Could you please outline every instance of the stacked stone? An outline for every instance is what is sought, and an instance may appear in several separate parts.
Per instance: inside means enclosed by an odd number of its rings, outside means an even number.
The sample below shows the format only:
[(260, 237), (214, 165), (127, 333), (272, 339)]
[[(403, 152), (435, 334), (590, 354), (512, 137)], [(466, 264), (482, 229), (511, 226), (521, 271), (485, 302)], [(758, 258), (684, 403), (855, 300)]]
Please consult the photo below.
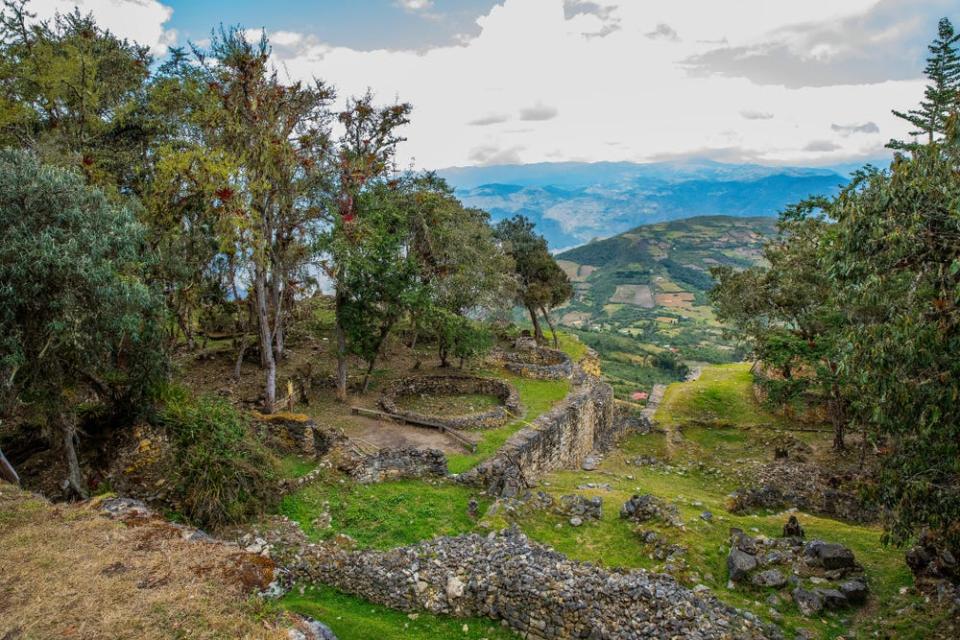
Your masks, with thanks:
[(533, 543), (515, 529), (482, 537), (476, 534), (435, 540), (385, 552), (369, 551), (353, 552), (330, 546), (312, 545), (302, 553), (297, 578), (323, 583), (386, 606), (408, 612), (422, 611), (459, 616), (482, 616), (501, 621), (524, 637), (536, 640), (579, 638), (635, 639), (642, 638), (757, 638), (776, 637), (776, 631), (761, 624), (751, 613), (741, 613), (713, 598), (695, 594), (668, 576), (641, 571), (611, 572), (588, 563), (575, 562), (546, 547)]
[(610, 386), (592, 378), (589, 383), (576, 388), (564, 401), (536, 419), (530, 426), (514, 434), (494, 456), (460, 477), (462, 482), (483, 488), (488, 494), (503, 497), (515, 497), (523, 495), (539, 477), (550, 471), (563, 468), (577, 468), (593, 451), (608, 448), (616, 439), (623, 426), (613, 418), (613, 392)]
[[(391, 384), (384, 392), (380, 400), (380, 407), (388, 413), (400, 416), (415, 422), (433, 422), (455, 429), (487, 429), (502, 426), (514, 417), (523, 413), (519, 394), (513, 386), (499, 379), (467, 376), (420, 376), (402, 379)], [(494, 396), (500, 400), (502, 404), (485, 411), (459, 416), (440, 416), (423, 414), (402, 409), (397, 404), (398, 399), (405, 396), (413, 396), (422, 394), (450, 395), (471, 394), (481, 394)]]
[(410, 446), (409, 448), (382, 448), (376, 454), (362, 455), (349, 455), (345, 453), (338, 458), (338, 468), (346, 473), (361, 484), (374, 483), (390, 480), (408, 478), (446, 477), (448, 473), (447, 458), (440, 449), (418, 449)]
[(567, 354), (559, 350), (538, 346), (534, 344), (514, 351), (506, 351), (498, 350), (491, 353), (488, 360), (505, 368), (509, 371), (526, 378), (550, 380), (570, 379), (574, 374), (574, 364)]

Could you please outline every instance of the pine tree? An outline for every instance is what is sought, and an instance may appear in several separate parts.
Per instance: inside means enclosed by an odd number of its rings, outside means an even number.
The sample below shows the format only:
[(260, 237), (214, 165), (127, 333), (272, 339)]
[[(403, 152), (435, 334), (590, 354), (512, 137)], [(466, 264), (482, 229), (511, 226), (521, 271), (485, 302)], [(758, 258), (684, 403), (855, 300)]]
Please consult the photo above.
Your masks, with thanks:
[[(907, 112), (893, 111), (894, 115), (912, 124), (916, 129), (909, 133), (913, 136), (926, 135), (928, 142), (932, 143), (937, 134), (945, 134), (949, 115), (960, 103), (960, 53), (957, 48), (960, 43), (960, 33), (956, 33), (950, 19), (942, 18), (938, 26), (938, 36), (928, 47), (930, 54), (928, 58), (925, 73), (931, 82), (927, 86), (919, 108)], [(892, 140), (888, 146), (895, 149), (909, 149), (914, 147), (915, 143)]]

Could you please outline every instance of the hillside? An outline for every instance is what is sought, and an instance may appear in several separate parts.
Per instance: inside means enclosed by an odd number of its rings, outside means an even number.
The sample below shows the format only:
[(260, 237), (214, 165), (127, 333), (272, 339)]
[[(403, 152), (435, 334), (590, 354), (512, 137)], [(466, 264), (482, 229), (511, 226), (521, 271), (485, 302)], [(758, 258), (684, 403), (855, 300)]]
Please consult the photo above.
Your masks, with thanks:
[(557, 312), (562, 325), (578, 330), (582, 338), (602, 353), (608, 373), (627, 381), (642, 383), (660, 380), (664, 371), (678, 373), (675, 360), (718, 362), (730, 361), (739, 357), (733, 345), (726, 341), (705, 295), (712, 285), (709, 268), (720, 265), (747, 267), (760, 261), (764, 239), (776, 232), (776, 219), (761, 217), (744, 218), (713, 216), (687, 219), (641, 226), (611, 238), (590, 243), (558, 255), (558, 262), (574, 282), (576, 293), (574, 300)]
[(695, 216), (773, 216), (786, 206), (814, 194), (833, 195), (845, 180), (840, 173), (830, 169), (778, 167), (743, 164), (727, 164), (702, 160), (676, 163), (567, 163), (446, 169), (438, 173), (456, 188), (458, 197), (467, 205), (487, 210), (495, 221), (521, 214), (533, 220), (552, 248), (559, 250), (625, 232), (637, 226)]

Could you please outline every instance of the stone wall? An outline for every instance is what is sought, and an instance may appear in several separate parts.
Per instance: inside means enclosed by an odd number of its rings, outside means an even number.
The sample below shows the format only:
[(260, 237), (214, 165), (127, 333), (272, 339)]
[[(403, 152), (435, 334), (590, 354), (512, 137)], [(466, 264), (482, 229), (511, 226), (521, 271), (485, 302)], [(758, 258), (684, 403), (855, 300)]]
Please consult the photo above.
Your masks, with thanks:
[(610, 386), (591, 376), (582, 375), (581, 381), (561, 403), (535, 420), (530, 426), (514, 434), (494, 456), (458, 478), (461, 482), (481, 487), (491, 495), (510, 497), (523, 494), (540, 477), (551, 470), (578, 467), (591, 452), (607, 450), (613, 446), (626, 427), (627, 421), (615, 420), (613, 392)]
[(379, 604), (407, 612), (423, 611), (463, 617), (483, 616), (501, 621), (524, 637), (537, 640), (579, 638), (629, 639), (678, 637), (707, 639), (732, 638), (748, 639), (770, 637), (776, 632), (763, 626), (752, 614), (739, 612), (714, 598), (685, 589), (669, 576), (641, 571), (611, 572), (589, 563), (575, 562), (546, 547), (529, 541), (521, 532), (510, 530), (481, 537), (475, 534), (434, 540), (388, 551), (349, 551), (335, 545), (308, 545), (295, 551), (291, 568), (296, 579), (327, 584)]
[(546, 380), (556, 380), (570, 378), (574, 371), (574, 364), (565, 352), (554, 349), (537, 346), (527, 346), (514, 351), (494, 350), (488, 356), (488, 361), (522, 377)]
[[(509, 384), (499, 379), (468, 376), (419, 376), (399, 380), (391, 384), (384, 392), (380, 400), (380, 406), (386, 412), (403, 417), (414, 422), (432, 422), (441, 424), (454, 429), (484, 429), (502, 426), (515, 416), (523, 413), (518, 392)], [(397, 400), (402, 397), (422, 394), (452, 395), (475, 394), (489, 395), (498, 398), (502, 404), (485, 411), (462, 416), (428, 415), (402, 409), (397, 404)]]
[(337, 451), (335, 465), (360, 483), (373, 483), (404, 478), (444, 477), (448, 475), (447, 459), (442, 451), (435, 449), (420, 449), (412, 448), (384, 448), (372, 454), (361, 454), (348, 450)]

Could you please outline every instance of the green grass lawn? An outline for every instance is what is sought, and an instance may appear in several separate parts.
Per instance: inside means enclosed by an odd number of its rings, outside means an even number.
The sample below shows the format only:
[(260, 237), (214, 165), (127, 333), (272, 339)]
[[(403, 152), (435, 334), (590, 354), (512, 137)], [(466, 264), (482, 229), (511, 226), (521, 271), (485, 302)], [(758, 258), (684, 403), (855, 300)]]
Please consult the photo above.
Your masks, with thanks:
[(655, 420), (662, 426), (669, 427), (691, 422), (708, 423), (712, 422), (743, 426), (763, 424), (780, 424), (780, 420), (762, 408), (754, 399), (752, 387), (752, 376), (748, 362), (704, 367), (698, 380), (690, 383), (674, 384), (669, 387), (655, 415)]
[[(312, 540), (320, 540), (338, 533), (346, 533), (355, 539), (360, 547), (367, 548), (387, 549), (411, 544), (440, 535), (456, 535), (476, 530), (477, 526), (467, 513), (468, 502), (476, 494), (472, 489), (446, 481), (431, 483), (418, 480), (397, 481), (362, 485), (347, 481), (317, 482), (283, 498), (280, 505), (280, 512), (298, 523)], [(314, 526), (313, 522), (323, 509), (328, 502), (333, 528), (322, 530)], [(481, 514), (487, 507), (490, 501), (478, 496)]]
[(569, 380), (538, 380), (528, 379), (503, 372), (496, 374), (517, 388), (525, 412), (522, 418), (511, 422), (502, 427), (483, 431), (475, 453), (453, 454), (448, 456), (449, 470), (453, 473), (463, 473), (494, 454), (514, 433), (527, 426), (537, 417), (548, 410), (567, 395), (571, 386)]
[(422, 612), (411, 615), (367, 602), (328, 587), (306, 587), (302, 595), (296, 587), (281, 600), (280, 604), (290, 610), (322, 621), (331, 628), (340, 640), (448, 640), (456, 638), (467, 640), (498, 640), (518, 638), (513, 632), (488, 619), (467, 618), (461, 619)]

